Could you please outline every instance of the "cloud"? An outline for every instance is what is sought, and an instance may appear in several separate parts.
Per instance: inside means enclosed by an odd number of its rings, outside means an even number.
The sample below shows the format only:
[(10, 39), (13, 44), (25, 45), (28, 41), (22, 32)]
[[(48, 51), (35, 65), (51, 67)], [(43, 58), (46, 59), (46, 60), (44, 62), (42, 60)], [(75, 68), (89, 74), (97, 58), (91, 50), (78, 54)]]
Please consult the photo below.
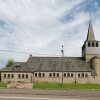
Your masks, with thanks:
[[(0, 50), (10, 50), (27, 52), (31, 53), (31, 52), (35, 53), (44, 54), (48, 54), (49, 56), (56, 55), (60, 55), (60, 51), (62, 43), (64, 46), (65, 52), (65, 56), (81, 56), (81, 47), (86, 37), (87, 29), (88, 25), (89, 15), (87, 11), (83, 10), (84, 5), (88, 5), (91, 4), (92, 0), (88, 2), (86, 0), (40, 0), (0, 0), (0, 46)], [(1, 66), (5, 66), (4, 65), (8, 58), (13, 58), (17, 61), (23, 61), (27, 60), (29, 55), (25, 54), (8, 53), (4, 53), (0, 55)], [(95, 1), (96, 10), (95, 14), (99, 14), (99, 9), (98, 2)], [(100, 18), (97, 18), (94, 24), (95, 29), (96, 31), (96, 26), (100, 23), (96, 22)], [(47, 55), (42, 55), (45, 56)]]

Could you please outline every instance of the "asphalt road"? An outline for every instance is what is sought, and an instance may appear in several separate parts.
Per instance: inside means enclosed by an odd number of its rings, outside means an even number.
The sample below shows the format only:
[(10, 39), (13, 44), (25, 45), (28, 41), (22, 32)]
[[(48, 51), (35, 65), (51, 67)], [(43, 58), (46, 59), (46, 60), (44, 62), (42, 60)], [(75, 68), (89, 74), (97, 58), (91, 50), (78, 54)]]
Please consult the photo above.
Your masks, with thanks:
[(100, 98), (96, 97), (97, 98), (79, 98), (75, 99), (77, 98), (73, 99), (75, 98), (71, 98), (59, 97), (61, 98), (57, 97), (47, 97), (49, 98), (45, 97), (37, 97), (39, 96), (35, 97), (28, 97), (24, 96), (26, 97), (18, 96), (0, 96), (0, 100), (100, 100)]
[(0, 100), (100, 100), (100, 90), (48, 90), (32, 89), (0, 89)]
[[(8, 96), (0, 96), (0, 100), (92, 100), (92, 99), (83, 99), (81, 98), (81, 99), (71, 99), (71, 98), (64, 98), (62, 97), (62, 98), (58, 98), (58, 97), (49, 97), (47, 98), (47, 97), (18, 97), (17, 95), (15, 98), (14, 96), (10, 96), (9, 98)], [(96, 98), (94, 100), (97, 100)], [(98, 100), (99, 100), (99, 99)]]

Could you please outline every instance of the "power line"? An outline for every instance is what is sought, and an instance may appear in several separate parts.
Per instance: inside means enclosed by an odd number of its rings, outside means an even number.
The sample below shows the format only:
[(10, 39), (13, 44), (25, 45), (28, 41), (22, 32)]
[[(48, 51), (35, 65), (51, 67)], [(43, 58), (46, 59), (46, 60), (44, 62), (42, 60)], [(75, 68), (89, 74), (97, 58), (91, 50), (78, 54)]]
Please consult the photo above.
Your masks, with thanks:
[(1, 52), (5, 52), (16, 53), (29, 54), (37, 55), (41, 55), (52, 56), (62, 56), (60, 55), (54, 55), (44, 54), (34, 53), (26, 52), (18, 51), (6, 50), (0, 50)]
[(31, 54), (27, 52), (24, 52), (16, 51), (4, 50), (0, 50), (0, 51), (5, 52), (9, 52), (20, 53), (27, 54)]

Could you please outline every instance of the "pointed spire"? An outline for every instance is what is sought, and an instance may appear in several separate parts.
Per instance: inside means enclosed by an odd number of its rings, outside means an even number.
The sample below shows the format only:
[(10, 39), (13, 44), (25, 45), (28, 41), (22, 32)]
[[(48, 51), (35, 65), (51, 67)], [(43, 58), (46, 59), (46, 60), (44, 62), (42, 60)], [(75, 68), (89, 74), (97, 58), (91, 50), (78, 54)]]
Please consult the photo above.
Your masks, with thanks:
[(91, 16), (91, 12), (90, 14), (90, 18), (88, 30), (87, 39), (86, 40), (88, 41), (95, 40), (95, 37), (92, 25)]

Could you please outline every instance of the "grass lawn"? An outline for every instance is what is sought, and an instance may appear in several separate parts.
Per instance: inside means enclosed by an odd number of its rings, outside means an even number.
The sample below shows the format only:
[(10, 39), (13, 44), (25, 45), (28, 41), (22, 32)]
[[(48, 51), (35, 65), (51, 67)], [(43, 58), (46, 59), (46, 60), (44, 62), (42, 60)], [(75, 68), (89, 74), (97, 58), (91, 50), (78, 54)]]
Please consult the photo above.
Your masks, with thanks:
[(100, 85), (98, 84), (72, 84), (74, 83), (70, 84), (63, 84), (62, 87), (60, 83), (34, 83), (33, 86), (34, 89), (100, 89)]
[(6, 88), (7, 87), (7, 83), (0, 82), (0, 88)]

